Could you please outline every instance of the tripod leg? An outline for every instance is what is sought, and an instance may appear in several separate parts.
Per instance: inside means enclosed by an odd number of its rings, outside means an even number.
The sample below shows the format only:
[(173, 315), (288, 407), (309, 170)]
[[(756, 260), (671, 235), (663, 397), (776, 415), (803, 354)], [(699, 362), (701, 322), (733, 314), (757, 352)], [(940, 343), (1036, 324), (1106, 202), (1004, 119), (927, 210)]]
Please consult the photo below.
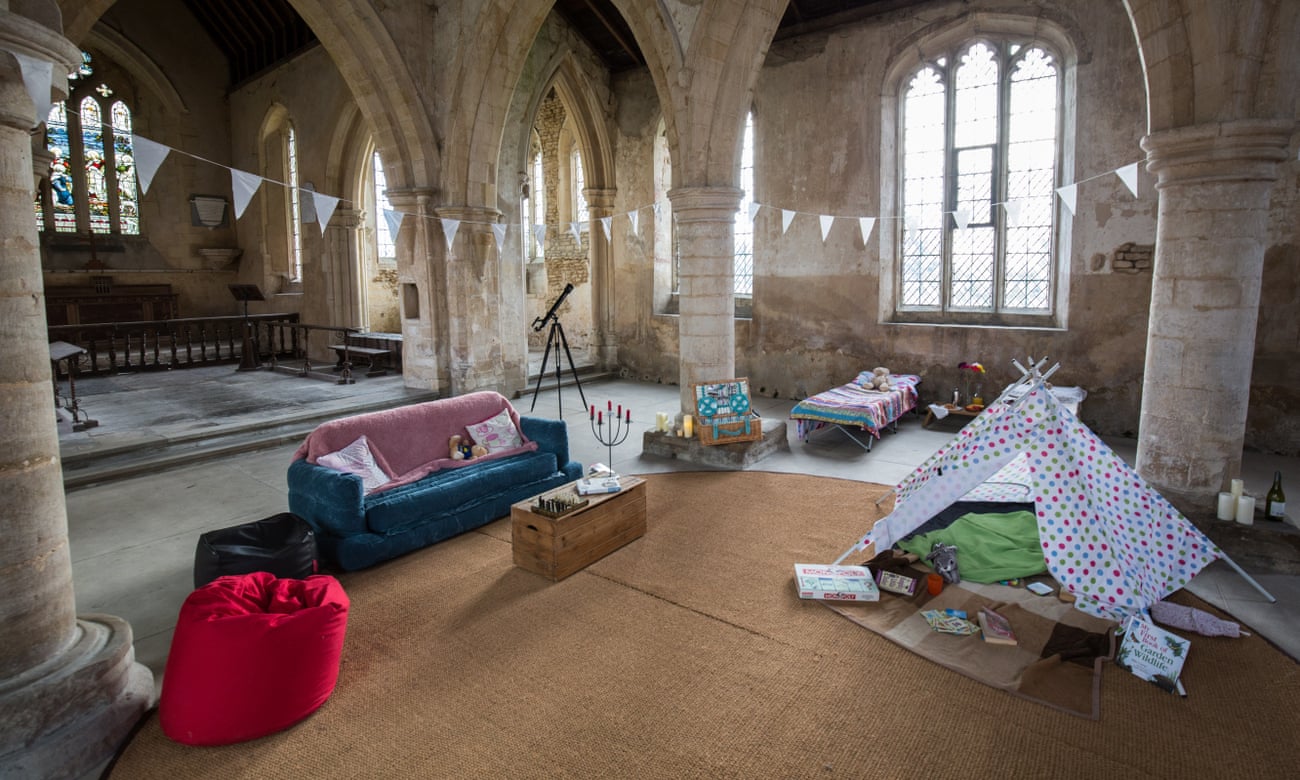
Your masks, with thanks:
[(540, 366), (538, 377), (536, 382), (530, 411), (534, 409), (542, 381), (547, 371), (549, 356), (551, 351), (554, 334), (553, 331), (549, 335), (543, 359)]
[[(559, 339), (563, 347), (568, 360), (569, 368), (577, 386), (585, 408), (587, 404), (580, 380), (576, 372), (567, 339), (561, 325), (557, 319), (554, 325), (559, 334)], [(559, 376), (559, 370), (558, 347), (557, 350), (557, 381)]]

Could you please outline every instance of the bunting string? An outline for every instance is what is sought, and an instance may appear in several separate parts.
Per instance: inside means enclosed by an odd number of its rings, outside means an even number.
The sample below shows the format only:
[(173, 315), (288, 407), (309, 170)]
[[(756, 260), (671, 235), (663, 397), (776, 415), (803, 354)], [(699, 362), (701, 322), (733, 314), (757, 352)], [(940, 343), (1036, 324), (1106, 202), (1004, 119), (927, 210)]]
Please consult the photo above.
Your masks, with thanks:
[[(142, 192), (146, 192), (155, 173), (168, 153), (175, 151), (197, 160), (229, 170), (232, 177), (232, 190), (235, 196), (236, 218), (240, 218), (248, 202), (263, 182), (291, 189), (288, 183), (229, 167), (189, 152), (172, 148), (138, 135), (133, 135), (137, 170)], [(382, 215), (391, 233), (396, 235), (404, 217), (419, 217), (438, 221), (450, 249), (460, 225), (483, 225), (491, 227), (499, 253), (508, 230), (519, 231), (524, 244), (531, 239), (544, 250), (547, 234), (569, 233), (579, 240), (581, 231), (591, 229), (591, 221), (570, 221), (563, 232), (560, 224), (549, 225), (542, 223), (520, 227), (499, 222), (453, 219), (383, 208)], [(857, 222), (863, 243), (867, 242), (878, 220), (915, 220), (916, 216), (886, 216), (836, 215), (791, 209), (776, 205), (751, 201), (746, 209), (752, 222), (764, 208), (778, 211), (781, 215), (783, 236), (800, 214), (818, 217), (823, 244), (827, 239), (836, 220), (847, 220)], [(1073, 216), (1077, 206), (1077, 189), (1081, 185), (1113, 175), (1118, 177), (1134, 198), (1138, 197), (1138, 161), (1096, 174), (1056, 187), (1055, 193)], [(347, 199), (299, 187), (299, 192), (311, 198), (322, 233), (339, 203), (353, 203)], [(606, 241), (610, 241), (613, 218), (627, 218), (633, 234), (639, 233), (641, 211), (650, 207), (657, 218), (665, 202), (658, 201), (627, 211), (597, 218)], [(1019, 198), (990, 204), (1004, 209), (1010, 222), (1016, 222), (1024, 201)], [(959, 229), (965, 228), (970, 219), (969, 209), (961, 207), (941, 214), (951, 216)]]

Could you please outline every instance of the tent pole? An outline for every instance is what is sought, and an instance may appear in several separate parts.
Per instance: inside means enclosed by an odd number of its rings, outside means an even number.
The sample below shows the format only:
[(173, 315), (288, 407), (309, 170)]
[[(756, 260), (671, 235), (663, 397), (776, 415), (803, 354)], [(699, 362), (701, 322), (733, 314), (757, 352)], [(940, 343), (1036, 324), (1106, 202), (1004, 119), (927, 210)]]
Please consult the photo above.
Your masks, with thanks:
[(1224, 554), (1222, 559), (1229, 565), (1248, 583), (1265, 596), (1269, 603), (1276, 603), (1276, 598), (1266, 590), (1252, 577), (1246, 572), (1228, 556)]

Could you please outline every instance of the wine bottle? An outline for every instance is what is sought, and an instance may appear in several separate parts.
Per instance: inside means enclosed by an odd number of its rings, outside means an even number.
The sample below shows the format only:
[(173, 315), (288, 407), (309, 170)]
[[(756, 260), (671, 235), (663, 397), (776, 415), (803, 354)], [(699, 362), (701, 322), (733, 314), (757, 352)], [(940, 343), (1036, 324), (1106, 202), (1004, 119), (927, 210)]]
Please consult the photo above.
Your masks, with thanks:
[(1265, 519), (1275, 521), (1283, 521), (1285, 516), (1285, 495), (1282, 487), (1280, 471), (1276, 471), (1273, 483), (1266, 495), (1265, 508)]

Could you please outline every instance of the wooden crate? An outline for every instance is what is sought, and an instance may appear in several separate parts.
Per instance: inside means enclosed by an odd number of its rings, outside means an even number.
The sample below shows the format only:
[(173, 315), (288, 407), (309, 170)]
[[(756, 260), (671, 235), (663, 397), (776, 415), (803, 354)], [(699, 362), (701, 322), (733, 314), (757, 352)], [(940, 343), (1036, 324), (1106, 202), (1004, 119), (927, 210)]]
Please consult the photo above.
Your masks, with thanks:
[[(532, 510), (536, 497), (514, 504), (511, 509), (513, 563), (518, 566), (556, 581), (561, 580), (643, 535), (646, 529), (646, 481), (637, 477), (622, 477), (622, 489), (619, 493), (588, 496), (587, 506), (558, 518), (549, 518)], [(549, 493), (571, 492), (575, 489), (572, 483)]]
[(694, 424), (699, 441), (705, 446), (762, 440), (761, 418), (751, 409), (751, 397), (747, 378), (738, 378), (721, 382), (699, 383), (692, 386), (695, 399), (695, 417)]

